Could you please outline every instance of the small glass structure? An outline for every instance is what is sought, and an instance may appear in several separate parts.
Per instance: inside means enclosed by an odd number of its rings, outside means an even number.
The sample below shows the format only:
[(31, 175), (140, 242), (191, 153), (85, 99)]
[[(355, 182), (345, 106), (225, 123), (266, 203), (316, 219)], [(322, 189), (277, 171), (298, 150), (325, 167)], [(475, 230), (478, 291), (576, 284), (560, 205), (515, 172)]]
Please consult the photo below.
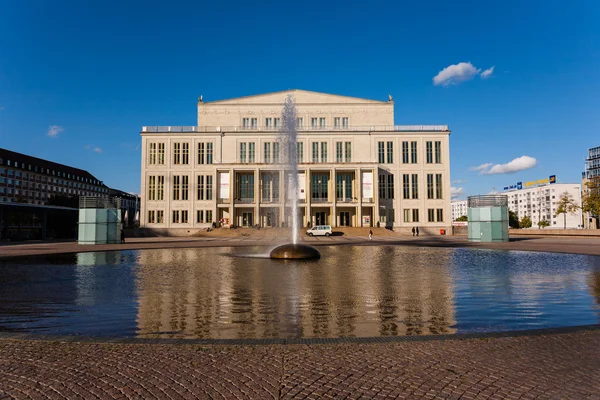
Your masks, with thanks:
[(107, 244), (120, 243), (121, 239), (121, 230), (122, 226), (121, 222), (120, 199), (106, 196), (91, 197), (89, 196), (80, 196), (79, 201), (78, 244)]
[(468, 240), (475, 242), (508, 242), (509, 239), (508, 234), (509, 218), (508, 213), (508, 197), (505, 195), (481, 195), (477, 196), (472, 196), (468, 197)]

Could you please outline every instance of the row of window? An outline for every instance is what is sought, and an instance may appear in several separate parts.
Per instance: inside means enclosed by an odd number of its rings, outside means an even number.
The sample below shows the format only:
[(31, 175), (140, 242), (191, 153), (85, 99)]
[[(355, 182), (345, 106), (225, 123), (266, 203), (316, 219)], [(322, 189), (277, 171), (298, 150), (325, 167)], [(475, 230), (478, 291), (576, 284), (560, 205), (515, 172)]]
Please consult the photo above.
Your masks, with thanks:
[[(189, 175), (174, 175), (172, 178), (172, 200), (189, 200)], [(148, 200), (152, 201), (156, 200), (160, 201), (164, 200), (164, 195), (165, 177), (162, 175), (153, 175), (148, 177)], [(213, 175), (197, 175), (197, 200), (213, 200)]]
[[(25, 169), (38, 173), (43, 173), (77, 181), (88, 183), (95, 185), (101, 185), (102, 182), (92, 179), (85, 177), (81, 177), (77, 175), (61, 171), (51, 170), (47, 168), (40, 167), (35, 165), (27, 164), (27, 168), (25, 163), (16, 161), (12, 162), (9, 158), (6, 162), (6, 165), (10, 167), (18, 168)], [(12, 175), (14, 171), (10, 169), (0, 168), (0, 174), (5, 174)], [(0, 157), (0, 165), (4, 165), (4, 160)], [(17, 174), (20, 174), (20, 171), (16, 171)]]
[[(402, 151), (402, 164), (418, 164), (418, 141), (401, 141)], [(393, 141), (378, 141), (378, 162), (381, 164), (394, 164), (394, 156)], [(441, 141), (426, 141), (426, 164), (438, 164), (442, 162), (441, 151)]]
[[(443, 199), (443, 187), (442, 174), (426, 174), (427, 184), (427, 199)], [(403, 182), (403, 199), (419, 199), (418, 174), (402, 174)], [(394, 174), (383, 175), (382, 173), (379, 177), (379, 198), (384, 199), (394, 199)]]
[[(164, 224), (164, 210), (148, 210), (148, 224)], [(177, 224), (185, 224), (189, 223), (188, 216), (188, 210), (172, 210), (172, 223)], [(196, 223), (213, 223), (213, 210), (207, 210), (204, 209), (196, 211)]]
[[(415, 223), (420, 222), (419, 209), (403, 209), (403, 221), (406, 223)], [(439, 209), (427, 209), (427, 222), (444, 222), (444, 216), (443, 209), (437, 208)]]
[[(327, 129), (327, 117), (310, 117), (310, 127), (313, 129)], [(277, 117), (265, 117), (263, 126), (267, 129), (281, 129), (281, 118)], [(242, 120), (242, 129), (259, 129), (259, 121), (257, 117), (244, 117)], [(349, 117), (333, 117), (334, 122), (333, 127), (336, 129), (343, 129), (349, 127)], [(296, 129), (304, 129), (304, 118), (299, 116), (296, 120)]]

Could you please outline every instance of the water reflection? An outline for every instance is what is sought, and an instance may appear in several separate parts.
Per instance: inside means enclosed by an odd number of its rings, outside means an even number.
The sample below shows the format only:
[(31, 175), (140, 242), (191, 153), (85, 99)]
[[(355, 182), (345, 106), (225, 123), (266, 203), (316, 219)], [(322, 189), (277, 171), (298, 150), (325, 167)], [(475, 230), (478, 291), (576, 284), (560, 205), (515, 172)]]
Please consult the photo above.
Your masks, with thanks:
[(590, 256), (463, 249), (424, 248), (393, 246), (334, 246), (320, 248), (322, 259), (315, 261), (289, 261), (230, 256), (243, 252), (265, 253), (263, 248), (232, 248), (176, 249), (89, 253), (21, 259), (17, 262), (0, 262), (0, 330), (24, 331), (63, 334), (111, 335), (149, 337), (203, 338), (363, 337), (376, 336), (423, 335), (461, 332), (494, 331), (597, 323), (600, 300), (600, 258)]

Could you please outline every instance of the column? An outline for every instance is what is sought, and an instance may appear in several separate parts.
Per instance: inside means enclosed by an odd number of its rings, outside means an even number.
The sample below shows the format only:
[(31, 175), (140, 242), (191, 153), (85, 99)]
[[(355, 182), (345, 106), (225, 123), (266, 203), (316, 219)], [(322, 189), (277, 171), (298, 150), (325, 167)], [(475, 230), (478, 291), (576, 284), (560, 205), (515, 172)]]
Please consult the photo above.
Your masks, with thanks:
[(379, 178), (378, 169), (373, 171), (373, 191), (374, 203), (373, 207), (374, 207), (372, 214), (372, 223), (371, 221), (372, 226), (377, 226), (377, 222), (379, 221)]
[(260, 219), (260, 187), (261, 189), (260, 180), (260, 173), (258, 168), (255, 168), (254, 173), (255, 177), (254, 188), (254, 203), (255, 201), (254, 210), (254, 219), (253, 224), (261, 224)]
[(279, 171), (279, 203), (278, 201), (279, 207), (279, 220), (277, 226), (281, 228), (281, 224), (284, 220), (285, 216), (285, 204), (287, 195), (286, 190), (287, 186), (284, 183), (285, 170), (282, 167)]
[(236, 220), (235, 222), (234, 207), (234, 197), (235, 191), (234, 187), (236, 183), (234, 175), (234, 171), (233, 169), (229, 169), (229, 177), (230, 181), (229, 194), (230, 205), (229, 206), (230, 221), (230, 225), (237, 225)]
[(312, 186), (311, 184), (312, 180), (311, 172), (310, 168), (307, 168), (305, 174), (306, 174), (305, 178), (306, 208), (306, 215), (307, 219), (311, 224), (311, 226), (313, 226), (313, 222), (311, 216), (312, 212), (311, 208), (311, 204), (312, 192), (311, 194)]
[(359, 168), (355, 170), (356, 177), (355, 181), (356, 183), (356, 192), (353, 193), (353, 196), (356, 196), (358, 198), (357, 221), (357, 225), (358, 227), (362, 227), (362, 191), (362, 172), (360, 168)]
[(330, 178), (331, 176), (330, 182), (332, 182), (333, 191), (332, 189), (331, 193), (333, 196), (333, 205), (331, 209), (332, 213), (331, 222), (332, 220), (331, 226), (335, 228), (336, 227), (338, 226), (337, 221), (337, 212), (336, 208), (337, 200), (337, 192), (336, 194), (337, 187), (336, 174), (336, 170), (334, 167), (330, 172)]

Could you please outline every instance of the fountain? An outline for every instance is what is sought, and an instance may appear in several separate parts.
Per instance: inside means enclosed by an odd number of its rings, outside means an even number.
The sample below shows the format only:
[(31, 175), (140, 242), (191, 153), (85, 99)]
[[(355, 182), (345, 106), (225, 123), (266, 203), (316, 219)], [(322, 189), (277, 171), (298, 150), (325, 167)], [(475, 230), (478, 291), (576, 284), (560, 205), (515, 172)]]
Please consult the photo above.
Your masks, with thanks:
[(313, 259), (320, 258), (320, 254), (317, 249), (311, 246), (298, 243), (298, 179), (297, 136), (297, 124), (295, 100), (293, 96), (289, 95), (285, 100), (281, 118), (282, 124), (278, 139), (280, 145), (282, 160), (284, 165), (283, 172), (288, 174), (284, 180), (287, 190), (285, 190), (292, 203), (291, 213), (292, 227), (292, 243), (281, 245), (272, 250), (270, 254), (270, 258), (279, 259)]

